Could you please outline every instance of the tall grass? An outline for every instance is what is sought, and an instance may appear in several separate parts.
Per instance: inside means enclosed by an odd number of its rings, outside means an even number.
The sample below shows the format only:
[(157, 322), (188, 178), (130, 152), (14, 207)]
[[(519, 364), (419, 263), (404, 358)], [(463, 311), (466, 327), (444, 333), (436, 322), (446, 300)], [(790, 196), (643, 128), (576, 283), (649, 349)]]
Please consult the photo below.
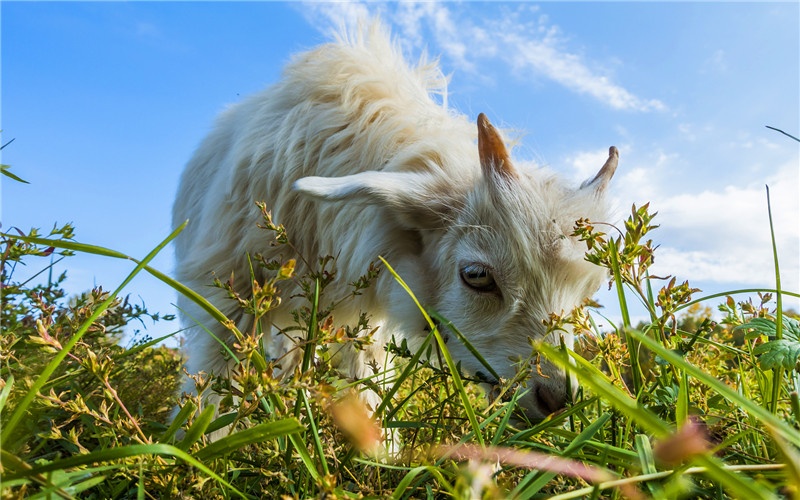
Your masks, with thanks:
[[(574, 235), (587, 243), (587, 259), (607, 269), (623, 312), (622, 323), (602, 332), (585, 307), (547, 320), (550, 329), (570, 329), (579, 334), (578, 353), (564, 346), (536, 344), (529, 360), (541, 354), (573, 373), (579, 382), (578, 396), (566, 410), (541, 422), (528, 422), (516, 406), (532, 364), (520, 365), (520, 375), (495, 386), (492, 398), (486, 398), (473, 375), (461, 373), (439, 331), (446, 327), (467, 345), (457, 326), (420, 305), (420, 314), (429, 321), (430, 333), (420, 348), (412, 352), (402, 341), (387, 347), (386, 358), (397, 362), (363, 380), (348, 380), (333, 367), (331, 352), (343, 344), (368, 345), (372, 332), (366, 315), (358, 325), (336, 325), (323, 303), (337, 304), (352, 297), (326, 297), (326, 285), (336, 278), (335, 261), (324, 257), (307, 276), (294, 275), (294, 262), (265, 262), (255, 255), (251, 265), (269, 278), (255, 281), (252, 296), (240, 297), (229, 287), (230, 297), (258, 319), (277, 303), (282, 281), (295, 280), (306, 295), (306, 306), (297, 311), (297, 328), (304, 331), (299, 367), (277, 377), (282, 361), (263, 351), (261, 326), (242, 333), (203, 297), (147, 264), (182, 228), (178, 229), (140, 260), (109, 249), (75, 242), (71, 227), (55, 228), (51, 235), (2, 233), (3, 323), (0, 452), (2, 498), (278, 498), (451, 498), (798, 498), (800, 322), (774, 305), (772, 297), (799, 295), (781, 289), (776, 251), (776, 287), (737, 302), (733, 294), (693, 299), (699, 290), (670, 277), (660, 282), (648, 274), (655, 251), (649, 238), (655, 216), (646, 205), (633, 208), (624, 226), (610, 237), (588, 220), (577, 221)], [(149, 313), (131, 307), (120, 295), (129, 281), (139, 272), (147, 272), (196, 303), (233, 332), (238, 366), (230, 378), (204, 374), (193, 375), (198, 395), (176, 395), (178, 355), (156, 345), (158, 338), (125, 350), (113, 342), (124, 325)], [(74, 251), (132, 261), (132, 273), (111, 293), (95, 290), (71, 302), (64, 298), (60, 279), (37, 285), (15, 280), (15, 266), (46, 261), (58, 253), (67, 259)], [(129, 379), (135, 365), (150, 380), (163, 380), (163, 392), (136, 392)], [(649, 321), (633, 326), (627, 302), (631, 296), (647, 308)], [(263, 206), (264, 226), (280, 244), (291, 244), (285, 229), (274, 224)], [(368, 389), (381, 401), (371, 414), (353, 394)], [(378, 267), (353, 284), (353, 296), (375, 279)], [(219, 406), (207, 405), (204, 394), (219, 393)], [(387, 261), (379, 268), (404, 284)], [(707, 303), (717, 307), (724, 319), (715, 322)]]

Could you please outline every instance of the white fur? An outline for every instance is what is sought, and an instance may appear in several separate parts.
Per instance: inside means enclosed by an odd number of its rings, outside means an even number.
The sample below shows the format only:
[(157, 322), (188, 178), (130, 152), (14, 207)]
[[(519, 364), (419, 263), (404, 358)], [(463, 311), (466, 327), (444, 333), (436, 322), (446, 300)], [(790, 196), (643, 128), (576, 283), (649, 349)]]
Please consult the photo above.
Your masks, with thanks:
[[(409, 65), (378, 23), (293, 58), (279, 83), (224, 111), (185, 169), (174, 208), (173, 223), (191, 222), (176, 241), (177, 278), (207, 297), (245, 332), (253, 323), (221, 290), (209, 286), (213, 275), (225, 279), (233, 273), (238, 291), (246, 296), (250, 287), (247, 254), (261, 253), (270, 259), (295, 257), (287, 247), (269, 246), (270, 235), (255, 226), (261, 220), (254, 202), (265, 201), (277, 223), (284, 224), (297, 251), (312, 262), (319, 256), (337, 255), (338, 278), (326, 291), (328, 299), (340, 298), (380, 255), (404, 278), (424, 304), (451, 320), (504, 378), (514, 374), (513, 361), (531, 354), (528, 338), (541, 339), (545, 332), (542, 320), (552, 312), (567, 312), (596, 291), (604, 276), (602, 271), (584, 261), (581, 244), (569, 236), (577, 218), (605, 219), (601, 185), (574, 189), (542, 171), (520, 171), (517, 179), (505, 180), (481, 172), (475, 123), (435, 100), (446, 101), (446, 81), (436, 64)], [(369, 361), (384, 361), (383, 344), (393, 336), (418, 346), (425, 334), (422, 315), (388, 272), (382, 272), (376, 282), (355, 300), (346, 302), (334, 311), (336, 324), (355, 324), (361, 311), (369, 312), (379, 342), (366, 352), (343, 351), (338, 366), (354, 378), (370, 374)], [(215, 340), (189, 317), (201, 320), (218, 337), (231, 341), (230, 334), (185, 298), (178, 299), (191, 329), (187, 343), (188, 371), (222, 372), (231, 366)], [(546, 362), (530, 382), (531, 390), (522, 404), (532, 418), (541, 418), (556, 406), (542, 400), (563, 401), (565, 376)], [(476, 293), (462, 282), (459, 269), (469, 263), (482, 263), (493, 271), (499, 293)], [(301, 304), (290, 281), (282, 291), (284, 302), (268, 318), (277, 331), (292, 324), (290, 311)], [(452, 335), (447, 347), (468, 372), (486, 371)], [(277, 357), (294, 347), (287, 335), (273, 333), (269, 353)]]

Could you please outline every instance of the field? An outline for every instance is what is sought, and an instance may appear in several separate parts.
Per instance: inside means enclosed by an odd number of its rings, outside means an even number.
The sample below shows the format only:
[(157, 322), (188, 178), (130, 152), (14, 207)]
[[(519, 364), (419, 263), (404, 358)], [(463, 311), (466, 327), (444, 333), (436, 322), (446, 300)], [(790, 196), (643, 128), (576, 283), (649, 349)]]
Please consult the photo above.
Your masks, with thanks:
[[(448, 320), (428, 310), (431, 332), (422, 350), (411, 353), (404, 344), (390, 346), (385, 354), (396, 366), (363, 380), (347, 380), (330, 365), (330, 348), (339, 343), (370, 343), (369, 316), (357, 325), (335, 325), (331, 309), (320, 308), (329, 281), (336, 278), (334, 259), (322, 257), (315, 273), (295, 277), (293, 262), (252, 262), (271, 271), (271, 279), (254, 285), (254, 298), (230, 297), (259, 318), (275, 305), (283, 279), (303, 282), (308, 305), (297, 312), (297, 327), (306, 332), (301, 366), (282, 377), (273, 376), (281, 360), (270, 359), (261, 349), (262, 331), (235, 332), (238, 369), (231, 378), (194, 376), (199, 396), (178, 396), (182, 364), (178, 353), (147, 337), (128, 349), (118, 344), (125, 325), (148, 318), (169, 321), (118, 295), (127, 282), (140, 272), (150, 273), (202, 306), (220, 322), (226, 319), (200, 296), (147, 264), (182, 228), (178, 229), (141, 262), (113, 250), (77, 243), (72, 226), (56, 227), (49, 234), (6, 232), (2, 233), (2, 322), (0, 382), (2, 498), (747, 498), (800, 498), (800, 324), (795, 313), (783, 310), (782, 297), (798, 293), (781, 290), (777, 257), (775, 290), (740, 290), (704, 297), (688, 283), (647, 274), (657, 252), (649, 238), (657, 219), (647, 204), (633, 208), (621, 229), (577, 220), (574, 235), (587, 243), (587, 260), (606, 268), (619, 297), (622, 320), (613, 331), (599, 331), (593, 318), (601, 312), (592, 304), (547, 320), (551, 330), (570, 328), (581, 334), (575, 349), (534, 343), (517, 376), (494, 388), (490, 398), (452, 361), (438, 328)], [(581, 389), (566, 410), (538, 423), (527, 422), (514, 403), (527, 387), (521, 382), (542, 355), (576, 374)], [(77, 251), (136, 263), (128, 279), (113, 291), (98, 288), (79, 297), (66, 297), (61, 287), (67, 275), (50, 276), (53, 259), (67, 259)], [(261, 228), (279, 244), (291, 244), (291, 229), (273, 225), (265, 206)], [(632, 325), (628, 312), (630, 296), (648, 308), (650, 321)], [(351, 293), (368, 286), (377, 273), (393, 273), (390, 262), (376, 262)], [(383, 399), (373, 416), (355, 395), (361, 390), (375, 391)], [(42, 271), (29, 281), (18, 282), (14, 271), (22, 264)], [(223, 395), (219, 408), (204, 405), (202, 394), (215, 391)], [(209, 440), (214, 431), (225, 437)]]

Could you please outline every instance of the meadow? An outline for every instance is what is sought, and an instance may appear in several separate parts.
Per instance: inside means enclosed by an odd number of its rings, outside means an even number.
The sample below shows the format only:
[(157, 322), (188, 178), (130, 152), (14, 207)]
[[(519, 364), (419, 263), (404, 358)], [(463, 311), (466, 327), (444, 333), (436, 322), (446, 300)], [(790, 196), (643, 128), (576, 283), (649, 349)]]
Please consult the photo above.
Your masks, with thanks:
[[(67, 224), (45, 233), (4, 228), (1, 238), (2, 314), (0, 405), (0, 497), (11, 498), (640, 498), (800, 498), (800, 323), (795, 312), (783, 311), (782, 297), (798, 293), (782, 290), (776, 250), (774, 290), (739, 290), (708, 296), (675, 277), (653, 277), (648, 271), (657, 255), (650, 234), (657, 229), (656, 207), (634, 206), (621, 228), (578, 220), (573, 235), (586, 243), (586, 259), (609, 270), (609, 285), (617, 291), (622, 320), (613, 329), (599, 330), (596, 320), (603, 311), (592, 303), (546, 320), (551, 332), (572, 328), (580, 337), (574, 349), (531, 342), (530, 356), (520, 362), (517, 377), (499, 382), (487, 399), (476, 377), (463, 373), (450, 356), (439, 328), (444, 324), (458, 336), (458, 326), (421, 307), (431, 331), (421, 350), (412, 353), (406, 344), (388, 346), (386, 355), (396, 366), (361, 380), (347, 380), (331, 366), (331, 347), (343, 343), (370, 344), (373, 331), (366, 313), (357, 325), (335, 324), (335, 305), (360, 293), (380, 273), (393, 273), (391, 262), (379, 261), (352, 285), (351, 296), (325, 298), (326, 285), (336, 278), (336, 260), (320, 255), (315, 272), (296, 277), (293, 261), (275, 262), (252, 255), (252, 264), (268, 270), (269, 280), (254, 280), (252, 298), (239, 297), (226, 282), (208, 283), (228, 290), (230, 298), (259, 319), (279, 302), (281, 281), (298, 280), (307, 302), (296, 314), (297, 329), (306, 333), (301, 366), (279, 378), (281, 360), (266, 356), (258, 320), (253, 331), (239, 332), (211, 303), (148, 264), (183, 228), (178, 228), (141, 261), (110, 249), (82, 243)], [(231, 354), (241, 361), (231, 378), (194, 374), (198, 395), (178, 395), (182, 374), (180, 353), (161, 345), (164, 338), (143, 338), (127, 348), (118, 343), (126, 326), (145, 320), (171, 321), (120, 295), (126, 285), (137, 273), (149, 273), (199, 305), (238, 336)], [(526, 390), (523, 380), (543, 356), (575, 374), (580, 387), (567, 409), (540, 422), (528, 422), (514, 403)], [(132, 261), (133, 271), (115, 290), (97, 288), (76, 297), (66, 297), (62, 286), (68, 275), (53, 276), (52, 265), (79, 252)], [(276, 245), (291, 245), (291, 229), (273, 223), (267, 207), (262, 205), (262, 220), (254, 221)], [(356, 394), (369, 388), (383, 401), (371, 415)], [(632, 324), (629, 300), (641, 303), (649, 313), (649, 321)], [(219, 408), (205, 405), (202, 395), (214, 390), (223, 396)], [(17, 277), (22, 265), (40, 272), (22, 282)], [(231, 432), (214, 441), (208, 435), (227, 427)], [(3, 174), (18, 180), (4, 165)]]

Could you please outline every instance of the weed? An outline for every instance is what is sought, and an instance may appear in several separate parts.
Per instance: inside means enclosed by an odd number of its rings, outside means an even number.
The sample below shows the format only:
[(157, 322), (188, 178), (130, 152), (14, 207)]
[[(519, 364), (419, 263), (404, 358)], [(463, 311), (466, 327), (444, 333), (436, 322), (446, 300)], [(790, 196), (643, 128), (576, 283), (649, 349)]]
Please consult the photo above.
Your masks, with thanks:
[[(544, 356), (576, 375), (579, 393), (567, 410), (532, 424), (515, 408), (534, 363), (521, 363), (519, 376), (501, 381), (488, 365), (486, 373), (466, 374), (452, 361), (439, 329), (446, 328), (465, 343), (456, 326), (432, 311), (419, 310), (429, 319), (429, 336), (417, 352), (401, 342), (387, 345), (388, 369), (374, 368), (372, 376), (352, 381), (336, 370), (332, 354), (344, 344), (360, 350), (373, 342), (368, 313), (355, 325), (335, 324), (334, 308), (371, 285), (378, 272), (394, 273), (388, 261), (370, 268), (345, 297), (326, 297), (326, 285), (336, 278), (335, 260), (326, 257), (304, 263), (309, 272), (298, 277), (294, 260), (272, 261), (252, 256), (251, 293), (242, 297), (229, 279), (214, 282), (255, 319), (250, 331), (240, 331), (198, 294), (146, 265), (163, 244), (141, 262), (106, 248), (76, 243), (71, 226), (55, 227), (45, 238), (35, 231), (2, 234), (2, 316), (0, 409), (2, 413), (2, 498), (42, 497), (137, 498), (348, 498), (371, 497), (412, 498), (647, 498), (772, 498), (797, 495), (799, 422), (798, 320), (771, 305), (776, 294), (797, 295), (778, 288), (738, 302), (730, 294), (718, 308), (723, 318), (714, 322), (709, 298), (692, 299), (700, 291), (674, 277), (655, 278), (648, 273), (657, 250), (649, 238), (655, 216), (646, 205), (636, 208), (614, 237), (600, 232), (592, 221), (578, 220), (574, 235), (587, 243), (587, 259), (608, 269), (619, 298), (624, 320), (611, 331), (598, 331), (590, 304), (544, 322), (551, 331), (570, 329), (578, 334), (581, 356), (564, 346), (534, 344), (528, 361)], [(39, 283), (14, 280), (16, 266), (70, 256), (76, 251), (135, 261), (133, 274), (145, 270), (194, 301), (233, 332), (236, 340), (229, 348), (238, 363), (231, 376), (193, 374), (198, 394), (178, 396), (180, 357), (155, 339), (124, 348), (117, 343), (125, 326), (133, 321), (166, 319), (101, 288), (67, 299), (62, 287), (66, 274)], [(274, 360), (264, 347), (262, 318), (280, 303), (280, 282), (291, 279), (300, 282), (306, 304), (295, 312), (295, 332), (303, 332), (291, 353)], [(262, 228), (272, 233), (275, 244), (292, 246), (290, 236), (262, 206)], [(626, 289), (647, 307), (650, 320), (633, 326), (627, 312)], [(354, 394), (368, 390), (381, 401), (371, 414)], [(203, 396), (214, 390), (221, 397), (219, 407), (207, 405)], [(487, 399), (477, 385), (489, 381), (496, 385)], [(53, 268), (45, 263), (39, 277)]]

